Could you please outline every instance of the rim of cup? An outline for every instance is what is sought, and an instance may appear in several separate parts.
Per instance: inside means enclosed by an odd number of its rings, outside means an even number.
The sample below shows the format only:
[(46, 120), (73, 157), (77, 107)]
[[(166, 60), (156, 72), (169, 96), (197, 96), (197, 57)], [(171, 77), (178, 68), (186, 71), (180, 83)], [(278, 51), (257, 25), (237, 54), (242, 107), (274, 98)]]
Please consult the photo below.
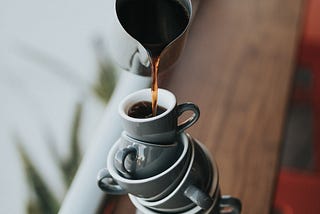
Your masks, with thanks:
[(167, 196), (159, 200), (155, 201), (146, 201), (141, 198), (137, 197), (135, 197), (139, 202), (141, 204), (144, 206), (148, 206), (151, 207), (160, 205), (168, 201), (173, 197), (175, 196), (177, 192), (179, 192), (182, 187), (184, 186), (186, 181), (187, 181), (191, 171), (192, 167), (194, 163), (195, 153), (195, 149), (194, 142), (190, 141), (192, 142), (190, 143), (192, 148), (191, 159), (190, 157), (189, 165), (184, 176), (177, 187)]
[[(135, 207), (140, 211), (144, 213), (153, 214), (157, 214), (160, 213), (156, 211), (146, 207), (142, 205), (134, 195), (129, 194), (129, 198)], [(201, 207), (197, 206), (194, 207), (190, 209), (185, 211), (179, 212), (181, 214), (192, 214), (200, 212), (202, 210)], [(213, 208), (216, 203), (216, 200), (213, 204), (213, 206), (209, 209), (205, 211), (205, 214), (207, 214), (211, 213)], [(215, 188), (212, 187), (210, 190), (210, 196), (213, 197), (215, 192)]]
[(211, 155), (207, 148), (201, 143), (198, 140), (194, 139), (194, 143), (197, 143), (201, 148), (206, 155), (206, 156), (208, 159), (208, 161), (210, 161), (213, 172), (212, 186), (213, 185), (217, 187), (219, 182), (219, 173), (217, 164), (215, 160)]
[(129, 134), (125, 131), (124, 131), (121, 133), (121, 137), (128, 142), (134, 144), (138, 144), (138, 145), (140, 144), (145, 146), (156, 147), (167, 149), (171, 149), (173, 147), (177, 147), (180, 142), (175, 141), (174, 143), (168, 144), (159, 144), (151, 143), (143, 141), (137, 140), (129, 136)]
[[(134, 205), (137, 209), (143, 212), (144, 211), (147, 213), (153, 214), (157, 214), (159, 212), (151, 209), (153, 208), (149, 208), (140, 201), (144, 201), (143, 199), (138, 197), (131, 194), (128, 194), (130, 199)], [(214, 197), (215, 195), (220, 193), (220, 192), (219, 188), (215, 182), (212, 182), (210, 189), (209, 194), (210, 197)], [(184, 214), (190, 214), (197, 213), (202, 210), (202, 208), (198, 206), (197, 206), (185, 211), (178, 211), (179, 213)], [(216, 198), (211, 208), (205, 211), (205, 213), (210, 213), (217, 202), (217, 198)], [(213, 171), (217, 170), (217, 167), (214, 162), (211, 166)], [(176, 210), (170, 210), (170, 212), (176, 212)]]
[(175, 95), (171, 92), (165, 89), (159, 88), (158, 91), (158, 105), (162, 106), (162, 107), (166, 108), (166, 111), (161, 114), (154, 117), (146, 118), (136, 118), (130, 117), (127, 113), (130, 107), (139, 102), (146, 101), (151, 102), (152, 95), (151, 92), (151, 88), (147, 88), (135, 92), (128, 95), (120, 102), (118, 111), (121, 117), (125, 118), (127, 120), (135, 122), (147, 122), (155, 120), (164, 116), (170, 113), (176, 105), (176, 99)]
[[(194, 144), (196, 144), (202, 149), (206, 156), (207, 160), (211, 162), (210, 166), (211, 165), (213, 176), (211, 183), (210, 191), (209, 194), (211, 198), (218, 186), (218, 179), (219, 181), (217, 165), (206, 148), (200, 143), (196, 140), (194, 139), (190, 140), (190, 141), (193, 149), (193, 153), (187, 170), (185, 175), (178, 186), (177, 185), (176, 189), (167, 196), (164, 198), (157, 201), (146, 201), (142, 198), (129, 194), (129, 196), (132, 196), (136, 201), (137, 199), (138, 203), (144, 206), (151, 207), (161, 205), (161, 204), (166, 202), (172, 198), (181, 189), (184, 184), (185, 181), (187, 180), (191, 170), (194, 161), (196, 149)], [(161, 209), (163, 208), (158, 208)]]
[[(135, 207), (140, 211), (144, 213), (153, 214), (157, 214), (160, 213), (156, 211), (151, 209), (144, 206), (139, 202), (137, 197), (133, 195), (129, 194), (129, 198)], [(192, 214), (200, 212), (202, 209), (201, 207), (197, 206), (196, 206), (188, 210), (186, 210), (181, 212), (181, 211), (178, 213), (183, 214)], [(217, 199), (216, 199), (211, 207), (207, 210), (206, 210), (204, 214), (208, 214), (212, 212), (212, 210), (217, 202)], [(212, 198), (215, 194), (216, 188), (212, 187), (211, 187), (210, 191), (210, 195)]]
[(113, 157), (115, 153), (118, 148), (117, 144), (121, 139), (118, 140), (111, 149), (108, 156), (107, 163), (107, 168), (112, 177), (117, 181), (117, 180), (124, 183), (137, 184), (148, 182), (154, 180), (163, 176), (175, 168), (185, 157), (188, 151), (189, 145), (190, 147), (189, 140), (189, 139), (185, 133), (181, 133), (180, 135), (183, 139), (182, 142), (177, 142), (179, 143), (183, 143), (184, 148), (183, 149), (182, 153), (176, 162), (167, 169), (160, 173), (154, 176), (146, 178), (140, 179), (129, 179), (125, 178), (118, 174), (113, 164)]

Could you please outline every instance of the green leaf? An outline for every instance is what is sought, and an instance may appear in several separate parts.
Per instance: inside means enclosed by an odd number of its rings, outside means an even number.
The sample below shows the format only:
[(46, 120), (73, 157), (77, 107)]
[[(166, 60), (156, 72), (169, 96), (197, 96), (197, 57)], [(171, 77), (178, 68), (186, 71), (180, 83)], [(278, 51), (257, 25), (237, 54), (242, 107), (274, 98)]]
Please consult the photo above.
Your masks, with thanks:
[(71, 183), (79, 165), (81, 160), (80, 142), (79, 137), (80, 131), (80, 127), (83, 108), (81, 103), (80, 105), (80, 103), (76, 105), (75, 113), (74, 114), (73, 121), (71, 129), (70, 150), (70, 156), (65, 160), (67, 161), (62, 161), (62, 165), (61, 168), (63, 172), (64, 177), (64, 181), (68, 187)]
[(34, 194), (35, 198), (32, 200), (30, 197), (28, 204), (27, 211), (31, 214), (41, 213), (54, 214), (58, 212), (59, 206), (59, 201), (55, 197), (47, 186), (29, 157), (26, 152), (22, 145), (20, 140), (18, 138), (16, 145), (20, 156), (23, 162), (25, 172), (27, 177), (27, 181), (30, 187), (30, 189)]
[(112, 94), (116, 84), (116, 70), (114, 66), (110, 61), (108, 58), (108, 54), (106, 52), (106, 48), (104, 47), (104, 43), (102, 39), (97, 37), (94, 41), (94, 50), (96, 55), (98, 66), (98, 76), (96, 81), (92, 88), (95, 95), (105, 104), (108, 102)]
[(115, 87), (116, 83), (115, 69), (111, 63), (99, 63), (99, 72), (98, 79), (93, 87), (93, 90), (95, 94), (102, 102), (106, 104), (109, 100), (112, 94)]

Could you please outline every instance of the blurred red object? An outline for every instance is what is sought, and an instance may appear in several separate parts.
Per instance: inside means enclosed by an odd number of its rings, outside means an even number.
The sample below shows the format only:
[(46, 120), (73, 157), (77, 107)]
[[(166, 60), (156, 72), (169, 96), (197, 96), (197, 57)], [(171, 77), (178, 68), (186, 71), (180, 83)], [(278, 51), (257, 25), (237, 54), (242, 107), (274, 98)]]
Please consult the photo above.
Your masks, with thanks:
[[(306, 100), (310, 99), (311, 104), (314, 117), (314, 146), (315, 168), (318, 171), (320, 171), (320, 12), (320, 0), (307, 0), (306, 3), (304, 26), (302, 38), (298, 55), (298, 65), (308, 69), (311, 73), (312, 77), (312, 83), (311, 90), (304, 94), (305, 101)], [(294, 89), (297, 93), (299, 97), (303, 97), (300, 92), (307, 92), (304, 90)]]
[(314, 136), (313, 137), (313, 152), (315, 164), (315, 172), (310, 173), (300, 172), (281, 168), (278, 180), (275, 197), (274, 207), (282, 213), (285, 214), (316, 214), (320, 213), (320, 202), (319, 198), (320, 192), (320, 12), (320, 0), (306, 0), (304, 26), (302, 38), (298, 55), (298, 66), (305, 68), (310, 71), (312, 78), (312, 82), (311, 87), (300, 87), (299, 85), (295, 86), (293, 94), (293, 102), (308, 103), (312, 107), (313, 117)]
[(315, 44), (320, 45), (320, 15), (319, 11), (320, 7), (320, 1), (318, 0), (306, 0), (305, 2), (305, 6), (304, 23), (303, 36), (302, 41), (303, 45), (310, 43), (308, 44)]
[(282, 169), (284, 170), (281, 170), (277, 185), (275, 201), (275, 208), (283, 214), (316, 214), (320, 213), (320, 202), (319, 198), (320, 190), (320, 173), (308, 173), (296, 172)]
[[(314, 132), (313, 141), (314, 153), (315, 167), (316, 171), (320, 171), (320, 43), (319, 46), (308, 46), (301, 47), (299, 58), (299, 66), (306, 68), (311, 72), (312, 78), (312, 83), (310, 88), (304, 88), (298, 86), (294, 88), (293, 99), (294, 102), (299, 101), (297, 102), (307, 103), (311, 105), (313, 116), (313, 134)], [(320, 18), (319, 23), (320, 25)]]

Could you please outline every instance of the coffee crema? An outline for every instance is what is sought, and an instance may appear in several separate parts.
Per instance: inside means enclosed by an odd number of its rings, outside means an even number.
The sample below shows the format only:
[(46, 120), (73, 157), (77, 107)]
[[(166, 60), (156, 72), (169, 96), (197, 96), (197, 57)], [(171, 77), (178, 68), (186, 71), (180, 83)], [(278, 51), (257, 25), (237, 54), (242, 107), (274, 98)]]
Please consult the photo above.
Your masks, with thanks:
[[(130, 107), (127, 113), (130, 117), (142, 119), (154, 117), (153, 113), (152, 108), (152, 103), (148, 101), (141, 101), (137, 103), (136, 103)], [(155, 116), (159, 115), (165, 112), (167, 109), (163, 107), (158, 105), (157, 107), (157, 111)]]
[(176, 0), (126, 0), (128, 1), (123, 1), (117, 5), (118, 9), (118, 19), (126, 31), (134, 38), (141, 43), (144, 48), (148, 51), (150, 58), (152, 81), (151, 91), (152, 95), (152, 113), (154, 117), (157, 113), (158, 87), (158, 73), (160, 61), (160, 55), (167, 45), (179, 36), (186, 28), (190, 18), (185, 8)]

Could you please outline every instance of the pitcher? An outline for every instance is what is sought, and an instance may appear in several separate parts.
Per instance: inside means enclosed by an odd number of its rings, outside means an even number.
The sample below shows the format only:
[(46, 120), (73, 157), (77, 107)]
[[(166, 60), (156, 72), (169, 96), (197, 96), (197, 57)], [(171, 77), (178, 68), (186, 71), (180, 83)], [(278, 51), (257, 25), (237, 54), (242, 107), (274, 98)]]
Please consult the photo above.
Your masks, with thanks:
[[(190, 0), (181, 0), (169, 1), (178, 3), (180, 8), (170, 12), (170, 10), (161, 8), (166, 6), (158, 2), (164, 2), (163, 0), (157, 1), (144, 1), (142, 0), (136, 2), (143, 2), (141, 5), (134, 4), (130, 6), (131, 2), (137, 3), (134, 1), (122, 0), (114, 0), (114, 14), (112, 17), (112, 28), (110, 32), (108, 40), (110, 41), (109, 48), (112, 56), (119, 66), (128, 71), (144, 76), (151, 76), (151, 68), (150, 64), (151, 54), (146, 47), (154, 45), (152, 40), (157, 36), (165, 35), (171, 37), (169, 38), (160, 37), (165, 40), (163, 49), (161, 49), (159, 69), (161, 71), (165, 70), (176, 62), (184, 46), (191, 20), (192, 14), (192, 5)], [(151, 22), (139, 23), (132, 22), (139, 18), (139, 14), (147, 8), (152, 9), (150, 16), (153, 20), (154, 34), (150, 36), (146, 35), (145, 36)], [(183, 13), (186, 17), (185, 24), (182, 26), (173, 26), (172, 23), (177, 23), (169, 21), (170, 16), (181, 16), (177, 13)], [(131, 8), (126, 11), (126, 7), (130, 7)], [(142, 39), (140, 35), (145, 35)], [(133, 15), (135, 19), (131, 19)], [(149, 4), (147, 7), (145, 3)]]

